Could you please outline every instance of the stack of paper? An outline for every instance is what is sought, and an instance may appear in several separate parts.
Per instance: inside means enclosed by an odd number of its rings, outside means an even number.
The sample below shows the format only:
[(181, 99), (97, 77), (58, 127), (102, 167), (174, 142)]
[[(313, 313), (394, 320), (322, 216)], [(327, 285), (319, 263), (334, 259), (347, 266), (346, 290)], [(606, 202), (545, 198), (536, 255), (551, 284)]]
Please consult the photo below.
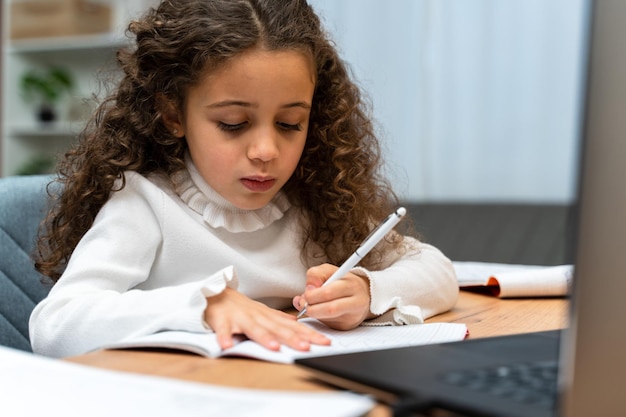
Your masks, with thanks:
[(213, 385), (187, 382), (167, 378), (146, 376), (103, 370), (41, 357), (0, 346), (0, 416), (21, 417), (43, 416), (50, 417), (136, 417), (140, 416), (161, 417), (182, 416), (186, 417), (209, 416), (250, 417), (254, 416), (299, 417), (360, 417), (373, 407), (374, 403), (370, 398), (346, 392), (331, 392), (311, 393), (255, 390), (227, 388)]

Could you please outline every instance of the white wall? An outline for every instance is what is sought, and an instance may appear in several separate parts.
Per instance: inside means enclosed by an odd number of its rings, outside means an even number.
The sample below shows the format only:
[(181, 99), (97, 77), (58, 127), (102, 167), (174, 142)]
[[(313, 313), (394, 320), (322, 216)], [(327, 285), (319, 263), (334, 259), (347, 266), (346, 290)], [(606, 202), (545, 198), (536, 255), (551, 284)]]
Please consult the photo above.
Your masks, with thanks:
[(416, 200), (569, 202), (575, 198), (578, 152), (579, 99), (581, 92), (583, 30), (584, 26), (583, 0), (310, 0), (333, 35), (343, 56), (351, 65), (360, 83), (372, 99), (376, 118), (381, 126), (392, 176), (402, 197)]

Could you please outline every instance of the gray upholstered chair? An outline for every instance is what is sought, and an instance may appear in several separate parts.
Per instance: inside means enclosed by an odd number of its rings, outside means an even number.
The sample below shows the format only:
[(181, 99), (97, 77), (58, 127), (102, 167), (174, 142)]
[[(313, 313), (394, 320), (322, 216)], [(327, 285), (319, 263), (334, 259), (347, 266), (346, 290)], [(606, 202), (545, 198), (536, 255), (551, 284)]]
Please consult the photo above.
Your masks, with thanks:
[(52, 178), (43, 176), (19, 176), (0, 178), (0, 345), (27, 351), (31, 351), (28, 334), (28, 320), (33, 307), (49, 292), (49, 287), (42, 283), (41, 275), (35, 270), (31, 259), (38, 227), (45, 214), (47, 207), (46, 186)]

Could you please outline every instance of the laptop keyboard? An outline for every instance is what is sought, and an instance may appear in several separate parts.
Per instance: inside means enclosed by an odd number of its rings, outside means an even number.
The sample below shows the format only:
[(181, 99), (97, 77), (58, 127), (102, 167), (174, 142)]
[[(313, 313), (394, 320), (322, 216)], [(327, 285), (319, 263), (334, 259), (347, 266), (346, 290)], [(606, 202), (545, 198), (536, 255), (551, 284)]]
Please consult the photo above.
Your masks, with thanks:
[(549, 408), (554, 406), (557, 390), (557, 361), (545, 361), (547, 362), (527, 363), (504, 365), (487, 369), (477, 369), (451, 372), (444, 375), (444, 381), (450, 384), (489, 394), (519, 402)]

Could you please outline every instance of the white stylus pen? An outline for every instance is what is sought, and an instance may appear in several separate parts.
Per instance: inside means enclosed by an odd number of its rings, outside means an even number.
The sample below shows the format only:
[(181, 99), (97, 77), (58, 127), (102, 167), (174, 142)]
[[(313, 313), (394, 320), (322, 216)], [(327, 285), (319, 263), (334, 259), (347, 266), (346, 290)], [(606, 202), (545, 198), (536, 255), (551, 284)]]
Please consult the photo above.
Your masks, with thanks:
[[(370, 234), (355, 251), (333, 274), (329, 279), (324, 282), (323, 286), (333, 282), (344, 277), (351, 269), (355, 267), (362, 258), (366, 256), (369, 251), (378, 244), (381, 239), (392, 229), (396, 226), (406, 213), (406, 209), (404, 207), (400, 207), (391, 214), (373, 230)], [(300, 318), (307, 312), (308, 302), (296, 317)]]

